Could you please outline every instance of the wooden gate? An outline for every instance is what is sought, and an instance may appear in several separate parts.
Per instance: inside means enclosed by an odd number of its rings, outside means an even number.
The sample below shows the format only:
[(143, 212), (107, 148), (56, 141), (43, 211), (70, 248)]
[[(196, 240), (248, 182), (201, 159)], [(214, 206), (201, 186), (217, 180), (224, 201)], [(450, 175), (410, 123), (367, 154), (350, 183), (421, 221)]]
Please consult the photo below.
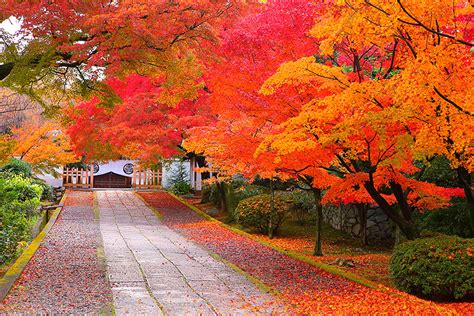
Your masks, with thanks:
[(93, 187), (96, 188), (131, 188), (131, 182), (132, 178), (127, 176), (123, 176), (112, 172), (110, 172), (100, 175), (95, 175), (94, 178), (94, 183)]
[(134, 170), (132, 177), (132, 187), (142, 189), (152, 189), (161, 188), (162, 175), (160, 171), (157, 171), (149, 169), (139, 169), (137, 166)]
[(78, 169), (74, 168), (70, 169), (65, 167), (63, 170), (63, 186), (65, 187), (88, 188), (92, 188), (94, 184), (94, 176), (93, 171), (86, 169)]

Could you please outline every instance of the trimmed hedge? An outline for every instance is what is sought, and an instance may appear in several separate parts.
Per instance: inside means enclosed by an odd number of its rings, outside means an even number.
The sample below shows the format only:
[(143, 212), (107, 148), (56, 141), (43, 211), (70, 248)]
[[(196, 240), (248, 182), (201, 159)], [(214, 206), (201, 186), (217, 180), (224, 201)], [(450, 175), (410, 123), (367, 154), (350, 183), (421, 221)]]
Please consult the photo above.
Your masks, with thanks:
[(238, 205), (235, 211), (237, 222), (245, 227), (255, 229), (263, 233), (268, 233), (271, 237), (284, 220), (288, 214), (293, 208), (295, 202), (293, 196), (286, 194), (277, 194), (274, 198), (274, 208), (272, 212), (271, 203), (272, 198), (270, 194), (263, 194), (244, 199)]
[(474, 294), (474, 239), (464, 239), (453, 236), (439, 235), (435, 237), (424, 238), (406, 242), (399, 245), (395, 248), (390, 262), (390, 273), (396, 287), (401, 290), (413, 294), (445, 299), (448, 298), (462, 299), (471, 298)]

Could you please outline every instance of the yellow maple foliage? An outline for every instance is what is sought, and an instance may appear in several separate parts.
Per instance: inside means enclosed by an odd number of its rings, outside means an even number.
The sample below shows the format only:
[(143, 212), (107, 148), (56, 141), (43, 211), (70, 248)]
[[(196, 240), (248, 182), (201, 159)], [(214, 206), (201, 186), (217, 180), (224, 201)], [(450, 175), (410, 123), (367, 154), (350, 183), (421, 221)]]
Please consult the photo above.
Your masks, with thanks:
[[(366, 191), (358, 190), (358, 196), (368, 193), (402, 229), (406, 235), (410, 235), (410, 215), (414, 208), (440, 208), (449, 201), (445, 193), (427, 183), (418, 182), (405, 175), (414, 176), (419, 170), (414, 161), (428, 162), (434, 156), (446, 156), (458, 172), (467, 200), (473, 206), (472, 189), (468, 174), (474, 170), (474, 106), (472, 102), (474, 87), (471, 82), (474, 75), (472, 42), (474, 29), (472, 22), (474, 7), (465, 1), (348, 0), (338, 1), (327, 7), (309, 33), (319, 41), (319, 51), (314, 55), (281, 65), (277, 72), (266, 81), (260, 91), (268, 96), (286, 85), (312, 85), (316, 87), (313, 99), (304, 106), (298, 115), (283, 123), (281, 135), (270, 135), (259, 149), (276, 151), (279, 156), (291, 155), (319, 146), (332, 150), (334, 156), (331, 165), (324, 167), (337, 170), (346, 183), (332, 186), (326, 199), (350, 196), (346, 188), (365, 187)], [(408, 220), (394, 216), (390, 205), (398, 202)], [(388, 196), (382, 188), (391, 186), (392, 195)], [(474, 226), (474, 207), (470, 218)]]
[(60, 127), (57, 123), (50, 121), (45, 121), (36, 117), (26, 119), (20, 127), (12, 129), (12, 138), (15, 143), (12, 155), (31, 164), (34, 171), (42, 173), (47, 172), (51, 172), (67, 163), (73, 162), (77, 160), (76, 156), (71, 150), (68, 136), (61, 131)]

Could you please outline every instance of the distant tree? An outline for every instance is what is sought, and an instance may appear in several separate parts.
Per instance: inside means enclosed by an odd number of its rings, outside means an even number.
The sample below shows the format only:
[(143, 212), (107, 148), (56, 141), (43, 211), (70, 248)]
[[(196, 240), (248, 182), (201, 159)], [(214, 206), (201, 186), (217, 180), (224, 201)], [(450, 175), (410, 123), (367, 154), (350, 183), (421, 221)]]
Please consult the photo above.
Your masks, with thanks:
[(12, 138), (15, 143), (13, 150), (13, 155), (19, 159), (23, 160), (31, 164), (33, 171), (41, 173), (54, 173), (56, 168), (61, 167), (67, 163), (77, 161), (75, 154), (71, 150), (69, 140), (66, 134), (62, 132), (58, 124), (51, 121), (44, 121), (39, 118), (31, 118), (23, 123), (19, 128), (12, 128)]

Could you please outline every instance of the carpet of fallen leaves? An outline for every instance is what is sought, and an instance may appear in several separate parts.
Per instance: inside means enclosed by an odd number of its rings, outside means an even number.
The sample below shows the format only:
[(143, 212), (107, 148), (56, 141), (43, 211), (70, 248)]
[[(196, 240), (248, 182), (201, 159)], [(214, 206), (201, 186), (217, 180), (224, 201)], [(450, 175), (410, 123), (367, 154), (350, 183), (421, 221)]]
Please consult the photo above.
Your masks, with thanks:
[(92, 210), (93, 198), (92, 192), (70, 191), (65, 202), (65, 207), (55, 224), (17, 281), (7, 297), (0, 305), (0, 313), (29, 314), (98, 314), (102, 308), (110, 303), (112, 298), (104, 270), (100, 267), (97, 256), (97, 246), (100, 242), (100, 231)]
[[(361, 276), (373, 282), (376, 282), (388, 287), (394, 288), (389, 276), (389, 267), (390, 255), (385, 253), (379, 254), (358, 254), (348, 251), (349, 254), (342, 252), (341, 248), (329, 242), (323, 242), (323, 249), (330, 255), (325, 255), (321, 257), (316, 257), (311, 255), (314, 244), (314, 240), (310, 238), (302, 238), (280, 237), (269, 239), (267, 235), (256, 234), (255, 237), (263, 242), (270, 243), (278, 247), (286, 250), (290, 250), (312, 260), (322, 262), (328, 264), (334, 264), (335, 260), (339, 258), (347, 259), (351, 259), (355, 262), (356, 266), (352, 268), (342, 266), (338, 266), (339, 269)], [(464, 302), (448, 302), (444, 303), (440, 303), (440, 305), (454, 309), (462, 315), (474, 315), (474, 303)]]
[(320, 257), (312, 256), (314, 245), (314, 238), (278, 236), (270, 240), (267, 235), (256, 234), (255, 237), (264, 242), (269, 243), (286, 250), (290, 250), (308, 258), (312, 260), (322, 262), (328, 264), (334, 264), (337, 259), (352, 259), (355, 263), (355, 267), (338, 266), (338, 268), (361, 276), (373, 282), (382, 284), (391, 288), (392, 285), (390, 281), (388, 267), (389, 267), (390, 255), (386, 253), (367, 253), (355, 251), (338, 245), (334, 245), (331, 241), (323, 240), (323, 250), (325, 255)]
[[(165, 224), (183, 234), (188, 238), (206, 247), (261, 281), (280, 292), (286, 302), (300, 314), (372, 314), (376, 313), (389, 314), (406, 314), (453, 315), (470, 313), (472, 304), (464, 304), (467, 306), (444, 306), (412, 296), (402, 292), (380, 285), (378, 289), (371, 289), (325, 271), (299, 260), (291, 258), (275, 250), (249, 238), (225, 228), (218, 223), (205, 220), (190, 209), (169, 195), (163, 192), (139, 194), (164, 216), (163, 220)], [(458, 313), (453, 307), (460, 308)]]

